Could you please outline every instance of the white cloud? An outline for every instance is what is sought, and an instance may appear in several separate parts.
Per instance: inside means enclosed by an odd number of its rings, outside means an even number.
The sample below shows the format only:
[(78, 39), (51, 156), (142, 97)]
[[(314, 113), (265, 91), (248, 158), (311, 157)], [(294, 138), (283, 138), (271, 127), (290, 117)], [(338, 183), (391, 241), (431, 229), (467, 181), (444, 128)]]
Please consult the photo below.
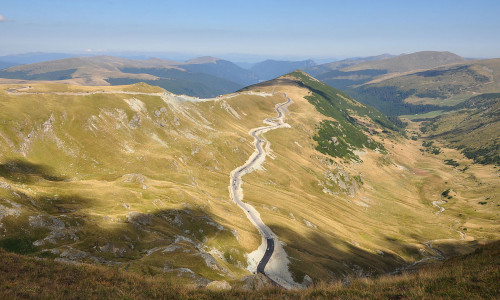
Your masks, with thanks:
[(4, 16), (0, 14), (0, 22), (6, 22), (7, 20)]

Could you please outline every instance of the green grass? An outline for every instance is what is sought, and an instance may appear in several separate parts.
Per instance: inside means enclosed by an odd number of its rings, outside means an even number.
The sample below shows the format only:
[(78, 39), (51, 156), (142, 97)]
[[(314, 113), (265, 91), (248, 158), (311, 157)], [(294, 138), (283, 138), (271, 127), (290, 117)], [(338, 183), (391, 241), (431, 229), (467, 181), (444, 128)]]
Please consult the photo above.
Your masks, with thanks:
[[(343, 90), (347, 92), (363, 103), (370, 105), (389, 115), (403, 115), (426, 114), (430, 112), (439, 110), (446, 111), (455, 110), (454, 106), (459, 105), (468, 98), (476, 94), (498, 90), (498, 83), (494, 74), (497, 69), (498, 62), (494, 60), (485, 60), (457, 65), (445, 66), (433, 69), (395, 76), (377, 82), (358, 85), (348, 85)], [(495, 70), (490, 73), (485, 72), (485, 68)]]
[(369, 139), (362, 131), (356, 130), (351, 126), (345, 124), (342, 127), (339, 122), (325, 120), (318, 124), (318, 131), (312, 138), (318, 143), (316, 149), (321, 152), (329, 155), (333, 157), (339, 157), (359, 161), (359, 157), (352, 151), (356, 149), (362, 149), (365, 147), (373, 150), (378, 148), (383, 149), (381, 144)]
[(472, 97), (456, 107), (457, 110), (431, 118), (431, 117), (422, 123), (420, 129), (428, 138), (440, 140), (449, 146), (461, 150), (466, 157), (474, 160), (475, 163), (500, 165), (500, 140), (497, 129), (500, 124), (500, 93), (490, 93)]
[(400, 116), (409, 120), (416, 121), (419, 119), (426, 119), (435, 117), (440, 115), (444, 113), (444, 111), (442, 110), (434, 110), (436, 111), (432, 111), (425, 113), (421, 114), (407, 115)]
[(354, 118), (357, 117), (369, 119), (372, 125), (377, 124), (381, 126), (385, 129), (397, 130), (398, 128), (382, 114), (375, 109), (361, 104), (346, 94), (323, 83), (316, 80), (302, 72), (297, 71), (289, 74), (298, 78), (303, 85), (312, 91), (312, 95), (304, 97), (316, 107), (317, 111), (328, 117), (334, 118), (336, 121), (331, 121), (325, 120), (317, 125), (317, 131), (313, 138), (317, 143), (316, 150), (334, 157), (359, 160), (353, 150), (367, 148), (384, 150), (383, 146), (373, 140), (369, 137), (370, 129), (359, 121)]

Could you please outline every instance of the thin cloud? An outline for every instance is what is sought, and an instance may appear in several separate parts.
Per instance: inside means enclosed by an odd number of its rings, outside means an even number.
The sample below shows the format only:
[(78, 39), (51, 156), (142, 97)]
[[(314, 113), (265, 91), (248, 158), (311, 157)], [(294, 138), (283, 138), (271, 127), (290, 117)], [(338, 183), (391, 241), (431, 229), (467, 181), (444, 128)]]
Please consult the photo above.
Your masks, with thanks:
[(0, 22), (6, 22), (7, 20), (4, 16), (0, 14)]

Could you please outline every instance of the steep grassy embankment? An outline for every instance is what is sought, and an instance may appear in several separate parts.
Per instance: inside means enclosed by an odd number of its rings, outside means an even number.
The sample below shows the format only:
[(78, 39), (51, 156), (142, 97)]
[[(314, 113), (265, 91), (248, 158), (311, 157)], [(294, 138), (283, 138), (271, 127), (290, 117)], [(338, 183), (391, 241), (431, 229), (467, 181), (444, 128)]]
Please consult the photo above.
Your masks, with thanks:
[(329, 299), (333, 298), (352, 299), (413, 299), (420, 298), (445, 299), (470, 298), (492, 299), (500, 297), (500, 289), (498, 285), (500, 278), (500, 242), (495, 242), (477, 249), (474, 253), (450, 259), (439, 265), (428, 267), (411, 274), (390, 276), (374, 279), (353, 279), (347, 287), (340, 283), (328, 284), (320, 284), (301, 291), (289, 291), (273, 288), (257, 291), (247, 291), (239, 289), (228, 291), (195, 290), (177, 285), (170, 281), (157, 277), (135, 275), (112, 268), (84, 265), (77, 266), (40, 260), (0, 251), (0, 294), (1, 298), (60, 299), (220, 299), (275, 299), (279, 298), (294, 299)]
[(384, 150), (382, 145), (370, 139), (369, 135), (378, 133), (376, 130), (370, 131), (374, 124), (381, 125), (383, 129), (396, 129), (394, 125), (382, 114), (372, 107), (368, 107), (358, 102), (348, 95), (317, 80), (300, 71), (297, 71), (289, 74), (300, 80), (301, 84), (313, 93), (305, 97), (318, 111), (327, 117), (333, 118), (335, 120), (325, 120), (318, 124), (318, 129), (317, 133), (313, 138), (318, 144), (316, 149), (324, 154), (328, 154), (334, 157), (341, 157), (355, 160), (359, 158), (352, 152), (359, 149), (367, 148), (373, 150)]

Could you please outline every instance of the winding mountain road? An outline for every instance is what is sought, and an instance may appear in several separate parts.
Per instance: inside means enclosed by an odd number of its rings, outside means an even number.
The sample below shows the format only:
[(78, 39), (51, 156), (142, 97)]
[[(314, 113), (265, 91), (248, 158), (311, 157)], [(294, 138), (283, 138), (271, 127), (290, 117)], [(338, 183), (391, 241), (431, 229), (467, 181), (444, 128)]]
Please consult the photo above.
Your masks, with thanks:
[(265, 225), (260, 217), (260, 215), (254, 207), (246, 203), (242, 202), (243, 197), (242, 182), (242, 176), (251, 172), (257, 168), (264, 161), (267, 154), (263, 145), (268, 142), (261, 134), (271, 130), (290, 127), (283, 119), (285, 110), (293, 102), (285, 93), (284, 95), (287, 101), (276, 105), (275, 109), (278, 114), (277, 118), (265, 119), (264, 123), (269, 125), (252, 129), (250, 133), (254, 138), (255, 151), (250, 157), (245, 164), (235, 169), (231, 172), (229, 189), (231, 198), (245, 213), (247, 217), (257, 229), (267, 244), (265, 252), (257, 267), (256, 272), (261, 273), (270, 279), (273, 283), (278, 284), (265, 273), (266, 266), (273, 254), (275, 247), (275, 243), (279, 242), (276, 236), (267, 225)]

